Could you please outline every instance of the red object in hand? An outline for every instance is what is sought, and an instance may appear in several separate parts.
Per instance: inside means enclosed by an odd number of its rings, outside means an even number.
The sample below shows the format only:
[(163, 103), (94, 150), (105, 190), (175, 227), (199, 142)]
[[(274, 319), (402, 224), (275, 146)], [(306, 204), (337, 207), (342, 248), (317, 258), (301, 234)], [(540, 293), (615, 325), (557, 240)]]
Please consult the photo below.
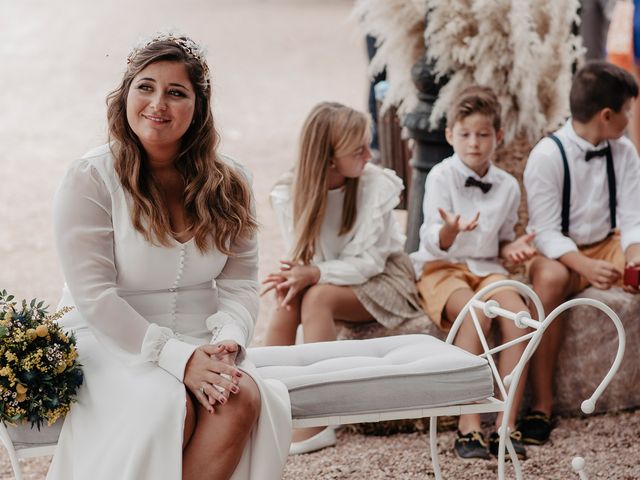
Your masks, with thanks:
[(638, 288), (640, 284), (640, 266), (626, 266), (624, 272), (624, 284), (633, 287)]

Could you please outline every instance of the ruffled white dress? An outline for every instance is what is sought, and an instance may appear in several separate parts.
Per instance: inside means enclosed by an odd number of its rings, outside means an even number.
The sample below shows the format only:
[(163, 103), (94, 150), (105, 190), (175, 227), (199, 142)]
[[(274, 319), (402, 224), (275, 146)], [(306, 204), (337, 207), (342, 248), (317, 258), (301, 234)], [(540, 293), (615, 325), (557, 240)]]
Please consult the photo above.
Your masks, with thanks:
[[(313, 262), (320, 270), (320, 283), (344, 286), (350, 286), (361, 303), (378, 322), (389, 328), (397, 326), (406, 319), (424, 316), (420, 308), (411, 263), (403, 249), (406, 238), (394, 216), (393, 209), (398, 205), (403, 187), (401, 179), (390, 169), (385, 169), (367, 163), (359, 180), (356, 202), (357, 212), (355, 224), (349, 232), (343, 235), (339, 235), (345, 194), (342, 188), (328, 191), (325, 214), (319, 236), (316, 241)], [(289, 172), (278, 181), (271, 193), (271, 200), (287, 250), (291, 251), (296, 237), (293, 224), (293, 175)]]
[[(249, 343), (258, 309), (257, 258), (257, 238), (232, 244), (233, 255), (228, 257), (217, 251), (203, 255), (192, 241), (167, 247), (150, 245), (131, 225), (129, 195), (125, 193), (114, 170), (109, 146), (102, 146), (71, 165), (56, 194), (54, 209), (54, 224), (58, 251), (66, 281), (61, 304), (75, 306), (75, 310), (63, 318), (62, 325), (76, 332), (85, 381), (64, 423), (57, 450), (47, 477), (51, 480), (181, 480), (183, 428), (186, 411), (186, 391), (182, 381), (186, 363), (197, 345), (231, 339), (244, 347)], [(282, 382), (260, 379), (253, 366), (244, 357), (244, 348), (238, 363), (258, 384), (261, 394), (260, 416), (232, 479), (280, 479), (290, 443), (291, 420), (288, 391)]]

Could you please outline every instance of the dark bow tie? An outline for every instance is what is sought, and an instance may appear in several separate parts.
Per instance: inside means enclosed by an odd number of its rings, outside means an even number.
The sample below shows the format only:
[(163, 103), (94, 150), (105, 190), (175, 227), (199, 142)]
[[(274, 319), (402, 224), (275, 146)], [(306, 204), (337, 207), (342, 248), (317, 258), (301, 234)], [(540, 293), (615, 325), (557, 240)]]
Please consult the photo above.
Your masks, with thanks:
[(481, 189), (484, 194), (488, 193), (492, 187), (492, 183), (486, 182), (484, 182), (477, 180), (471, 176), (470, 176), (466, 179), (465, 186), (466, 187), (471, 187), (469, 186), (477, 187)]
[(608, 144), (607, 146), (599, 150), (596, 150), (586, 151), (585, 159), (588, 161), (594, 157), (598, 157), (605, 156), (611, 152), (611, 148)]

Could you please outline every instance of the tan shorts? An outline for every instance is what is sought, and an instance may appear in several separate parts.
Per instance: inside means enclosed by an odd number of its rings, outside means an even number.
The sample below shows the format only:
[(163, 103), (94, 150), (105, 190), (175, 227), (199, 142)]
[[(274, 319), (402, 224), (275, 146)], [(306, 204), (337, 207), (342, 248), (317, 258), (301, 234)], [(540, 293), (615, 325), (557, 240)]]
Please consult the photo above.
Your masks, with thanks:
[[(615, 231), (614, 234), (597, 243), (578, 247), (580, 252), (591, 259), (604, 260), (611, 263), (622, 272), (626, 263), (625, 255), (621, 247), (619, 231)], [(572, 295), (580, 292), (587, 288), (590, 284), (586, 277), (579, 275), (575, 272), (572, 272), (573, 277), (571, 282), (572, 286), (570, 293)], [(537, 257), (534, 257), (526, 263), (526, 276), (530, 278), (530, 267)], [(622, 275), (616, 285), (621, 287), (623, 284)]]
[(508, 278), (501, 274), (491, 274), (481, 277), (472, 273), (465, 264), (452, 263), (440, 260), (425, 263), (421, 278), (417, 281), (420, 305), (434, 323), (441, 329), (446, 331), (450, 329), (454, 319), (443, 318), (444, 309), (449, 298), (456, 290), (468, 288), (475, 292), (492, 283)]

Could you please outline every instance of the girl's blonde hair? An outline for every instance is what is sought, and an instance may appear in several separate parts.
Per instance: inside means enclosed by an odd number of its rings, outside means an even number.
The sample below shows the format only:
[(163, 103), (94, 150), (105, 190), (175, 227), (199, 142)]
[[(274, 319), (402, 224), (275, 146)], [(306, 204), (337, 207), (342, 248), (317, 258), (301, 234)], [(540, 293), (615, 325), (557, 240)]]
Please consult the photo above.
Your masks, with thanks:
[[(293, 195), (293, 221), (296, 241), (291, 255), (293, 262), (311, 263), (315, 250), (315, 243), (319, 236), (325, 213), (328, 188), (328, 172), (331, 160), (336, 157), (352, 153), (368, 135), (370, 127), (370, 121), (367, 115), (339, 103), (323, 102), (314, 107), (304, 123), (301, 135), (298, 161), (294, 172)], [(358, 178), (347, 178), (346, 183), (341, 225), (339, 235), (344, 235), (352, 229), (357, 215), (357, 204)]]
[(144, 148), (128, 123), (126, 113), (126, 101), (134, 77), (150, 64), (162, 61), (178, 62), (184, 65), (195, 92), (196, 97), (193, 121), (181, 140), (181, 148), (174, 165), (184, 180), (184, 207), (189, 225), (199, 250), (204, 253), (216, 248), (226, 254), (230, 254), (230, 246), (239, 239), (250, 238), (258, 227), (252, 209), (251, 190), (243, 174), (220, 159), (217, 152), (219, 136), (215, 128), (210, 106), (211, 90), (206, 65), (172, 40), (154, 42), (144, 47), (132, 57), (119, 87), (107, 96), (108, 129), (115, 170), (124, 189), (130, 194), (133, 201), (131, 214), (133, 226), (151, 243), (170, 247), (173, 236), (168, 209), (158, 186), (150, 172)]

